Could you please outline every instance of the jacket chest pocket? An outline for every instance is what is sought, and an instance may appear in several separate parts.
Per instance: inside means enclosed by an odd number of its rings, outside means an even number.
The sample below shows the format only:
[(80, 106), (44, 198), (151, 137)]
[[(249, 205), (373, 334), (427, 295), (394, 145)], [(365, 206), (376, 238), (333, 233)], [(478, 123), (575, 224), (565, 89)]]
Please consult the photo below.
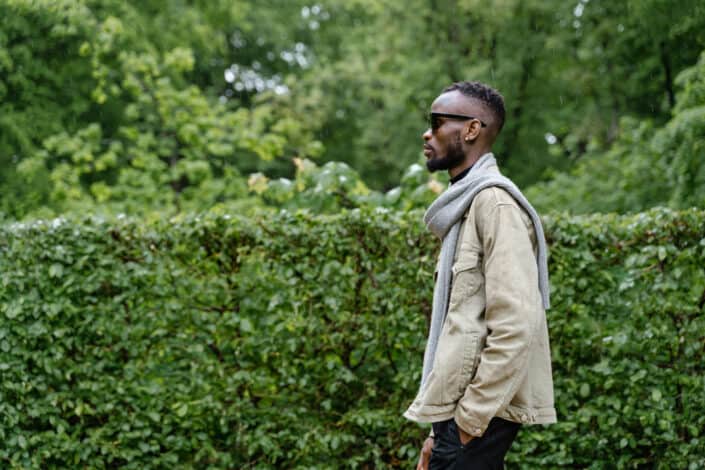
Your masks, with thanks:
[(477, 252), (472, 252), (458, 260), (452, 268), (453, 276), (450, 297), (449, 308), (453, 308), (454, 303), (457, 307), (458, 303), (465, 302), (470, 298), (475, 295), (484, 284), (484, 276), (481, 270), (481, 258)]

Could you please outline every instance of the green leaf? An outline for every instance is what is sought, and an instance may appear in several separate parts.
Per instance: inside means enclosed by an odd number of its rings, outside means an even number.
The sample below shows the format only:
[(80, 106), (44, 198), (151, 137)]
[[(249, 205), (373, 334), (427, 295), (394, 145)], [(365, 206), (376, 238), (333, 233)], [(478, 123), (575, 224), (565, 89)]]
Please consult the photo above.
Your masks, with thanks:
[(580, 396), (585, 398), (589, 396), (590, 394), (590, 388), (589, 384), (585, 383), (581, 385), (579, 393), (580, 393)]
[(61, 277), (63, 273), (63, 266), (60, 264), (55, 263), (50, 266), (49, 271), (49, 275), (52, 279), (53, 278)]
[(653, 389), (651, 393), (651, 396), (652, 400), (657, 402), (661, 400), (662, 398), (662, 394), (660, 390), (658, 389)]
[(189, 408), (187, 404), (181, 404), (176, 410), (176, 412), (177, 416), (182, 417), (184, 417), (188, 412), (188, 410)]

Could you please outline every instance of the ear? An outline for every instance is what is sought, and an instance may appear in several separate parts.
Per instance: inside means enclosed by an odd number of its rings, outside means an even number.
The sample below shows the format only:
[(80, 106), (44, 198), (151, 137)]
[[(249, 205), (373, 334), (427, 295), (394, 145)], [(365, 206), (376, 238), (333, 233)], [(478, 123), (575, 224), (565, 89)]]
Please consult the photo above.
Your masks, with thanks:
[(471, 119), (465, 126), (463, 132), (463, 139), (467, 144), (477, 139), (480, 133), (481, 127), (481, 122), (477, 119)]

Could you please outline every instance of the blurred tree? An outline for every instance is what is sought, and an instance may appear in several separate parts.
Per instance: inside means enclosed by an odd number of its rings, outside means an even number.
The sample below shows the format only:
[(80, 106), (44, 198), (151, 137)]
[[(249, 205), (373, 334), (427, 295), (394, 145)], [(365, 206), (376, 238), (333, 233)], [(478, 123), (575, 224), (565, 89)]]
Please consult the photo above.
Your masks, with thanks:
[(671, 188), (668, 204), (673, 207), (705, 206), (705, 113), (705, 50), (696, 65), (685, 70), (679, 74), (674, 82), (683, 88), (677, 98), (672, 119), (654, 136), (653, 147)]
[(105, 203), (113, 210), (137, 211), (141, 206), (177, 210), (246, 197), (245, 173), (260, 172), (274, 179), (295, 177), (291, 157), (347, 162), (370, 189), (385, 190), (396, 187), (406, 168), (419, 160), (426, 113), (434, 97), (452, 81), (476, 78), (496, 86), (506, 96), (508, 121), (495, 150), (499, 160), (521, 187), (567, 172), (581, 159), (600, 154), (640, 152), (641, 141), (628, 148), (629, 137), (619, 135), (641, 129), (645, 119), (658, 129), (678, 106), (675, 78), (705, 49), (705, 5), (700, 2), (576, 0), (572, 5), (558, 0), (375, 0), (267, 1), (225, 0), (183, 2), (96, 0), (0, 0), (0, 14), (4, 19), (0, 43), (0, 211), (7, 217), (20, 217), (43, 206), (54, 212)]
[[(557, 0), (413, 0), (404, 3), (366, 0), (350, 1), (328, 0), (320, 3), (320, 11), (327, 14), (310, 46), (315, 61), (292, 91), (295, 99), (317, 123), (318, 135), (326, 150), (323, 159), (347, 161), (374, 187), (391, 188), (404, 170), (419, 155), (424, 116), (434, 97), (453, 80), (478, 79), (496, 86), (506, 96), (508, 121), (496, 149), (501, 163), (522, 186), (549, 176), (546, 170), (569, 169), (590, 145), (606, 150), (615, 138), (620, 117), (652, 118), (665, 123), (674, 104), (673, 76), (694, 62), (705, 44), (705, 8), (700, 1), (686, 0), (675, 5), (663, 0), (612, 2), (600, 0), (579, 0), (571, 5)], [(548, 152), (550, 145), (557, 145), (561, 152)]]
[(589, 149), (586, 154), (570, 172), (556, 174), (551, 181), (534, 185), (527, 192), (536, 205), (545, 210), (555, 209), (578, 213), (601, 212), (634, 212), (658, 205), (666, 205), (674, 208), (705, 207), (705, 163), (702, 158), (705, 150), (705, 51), (697, 64), (684, 70), (674, 80), (675, 86), (680, 86), (680, 92), (676, 94), (672, 117), (664, 126), (656, 126), (652, 120), (639, 121), (633, 118), (623, 118), (618, 128), (617, 137), (607, 152), (597, 148)]
[(0, 188), (4, 195), (0, 208), (8, 217), (20, 217), (43, 206), (47, 214), (102, 204), (110, 210), (136, 212), (193, 208), (248, 195), (240, 169), (295, 155), (316, 155), (321, 150), (301, 119), (275, 97), (274, 91), (264, 89), (247, 103), (216, 94), (228, 77), (223, 75), (224, 59), (229, 53), (229, 32), (235, 23), (246, 29), (257, 29), (245, 18), (249, 6), (244, 2), (198, 2), (189, 5), (158, 2), (84, 1), (51, 1), (3, 0), (0, 4), (0, 15), (8, 20), (0, 35), (0, 67), (5, 73), (0, 81), (0, 93), (3, 97), (0, 130)]
[(320, 167), (310, 160), (295, 158), (296, 173), (294, 179), (283, 178), (271, 179), (261, 173), (252, 174), (248, 180), (249, 189), (260, 196), (266, 205), (277, 208), (310, 210), (319, 213), (337, 213), (344, 209), (349, 209), (367, 207), (405, 211), (427, 207), (445, 188), (444, 182), (439, 181), (436, 175), (430, 175), (420, 164), (413, 164), (407, 169), (398, 186), (384, 193), (369, 188), (362, 180), (356, 171), (343, 162), (328, 162)]

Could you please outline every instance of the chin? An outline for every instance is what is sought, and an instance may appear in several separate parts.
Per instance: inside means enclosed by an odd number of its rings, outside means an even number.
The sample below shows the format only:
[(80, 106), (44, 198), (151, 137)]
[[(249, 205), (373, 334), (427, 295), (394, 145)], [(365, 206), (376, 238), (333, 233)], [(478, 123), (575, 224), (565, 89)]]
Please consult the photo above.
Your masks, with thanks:
[(440, 170), (447, 170), (448, 167), (444, 159), (433, 158), (426, 161), (426, 166), (429, 172), (433, 173)]

